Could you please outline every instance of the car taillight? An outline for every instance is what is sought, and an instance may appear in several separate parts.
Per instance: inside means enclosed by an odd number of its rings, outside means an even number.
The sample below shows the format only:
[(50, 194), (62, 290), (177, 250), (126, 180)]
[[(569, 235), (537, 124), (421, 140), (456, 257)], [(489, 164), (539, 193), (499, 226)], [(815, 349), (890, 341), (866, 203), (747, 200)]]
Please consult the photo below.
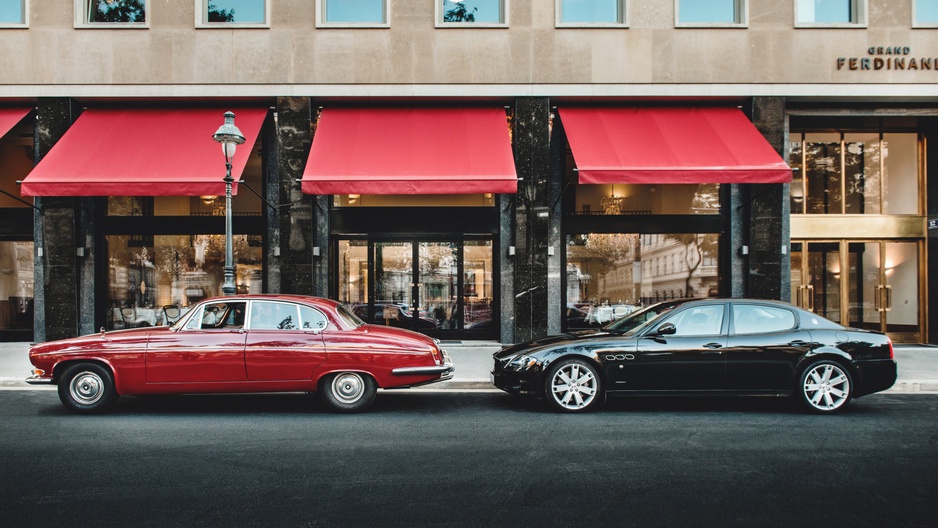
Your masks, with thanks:
[(887, 340), (889, 348), (889, 359), (895, 359), (893, 344), (892, 340), (887, 338)]
[(430, 351), (433, 358), (437, 365), (443, 365), (442, 355), (439, 348), (434, 344), (430, 346)]

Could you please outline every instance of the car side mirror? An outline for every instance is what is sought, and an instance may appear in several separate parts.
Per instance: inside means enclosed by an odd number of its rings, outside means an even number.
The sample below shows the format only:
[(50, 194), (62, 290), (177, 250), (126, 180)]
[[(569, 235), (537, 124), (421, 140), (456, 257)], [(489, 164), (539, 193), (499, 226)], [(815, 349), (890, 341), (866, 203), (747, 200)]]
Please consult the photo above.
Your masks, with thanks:
[(658, 327), (655, 334), (659, 336), (664, 335), (673, 335), (676, 333), (677, 329), (673, 323), (667, 322)]

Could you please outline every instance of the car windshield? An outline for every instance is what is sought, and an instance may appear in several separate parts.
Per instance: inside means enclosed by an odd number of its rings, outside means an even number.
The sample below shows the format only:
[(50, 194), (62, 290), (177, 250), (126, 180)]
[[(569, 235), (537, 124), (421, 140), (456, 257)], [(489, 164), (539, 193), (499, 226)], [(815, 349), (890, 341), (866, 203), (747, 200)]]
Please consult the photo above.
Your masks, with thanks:
[(336, 311), (339, 317), (349, 326), (355, 328), (366, 323), (346, 305), (342, 304), (337, 306)]
[(643, 328), (650, 322), (656, 319), (661, 315), (668, 312), (680, 304), (676, 302), (666, 302), (651, 305), (607, 324), (603, 329), (607, 331), (632, 335), (639, 329)]

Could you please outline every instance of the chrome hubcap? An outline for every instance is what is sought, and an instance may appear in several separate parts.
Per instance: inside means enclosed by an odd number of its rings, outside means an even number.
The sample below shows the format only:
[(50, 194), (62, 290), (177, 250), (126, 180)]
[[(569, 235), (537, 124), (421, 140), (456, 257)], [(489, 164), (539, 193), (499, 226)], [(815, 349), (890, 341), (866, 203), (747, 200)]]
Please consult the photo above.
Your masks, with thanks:
[(69, 385), (69, 392), (72, 398), (77, 402), (83, 405), (90, 405), (95, 403), (103, 397), (104, 393), (104, 383), (102, 379), (98, 374), (85, 371), (73, 377)]
[(579, 409), (585, 407), (595, 398), (597, 391), (597, 385), (596, 380), (591, 371), (582, 365), (574, 363), (561, 367), (554, 375), (551, 382), (552, 398), (565, 409)]
[(361, 376), (356, 373), (344, 373), (335, 377), (332, 383), (332, 395), (339, 401), (343, 403), (354, 403), (362, 397), (364, 390), (364, 382)]
[(811, 369), (806, 376), (803, 389), (807, 400), (814, 407), (821, 410), (834, 410), (846, 403), (850, 393), (850, 386), (849, 381), (844, 371), (835, 365), (825, 364)]

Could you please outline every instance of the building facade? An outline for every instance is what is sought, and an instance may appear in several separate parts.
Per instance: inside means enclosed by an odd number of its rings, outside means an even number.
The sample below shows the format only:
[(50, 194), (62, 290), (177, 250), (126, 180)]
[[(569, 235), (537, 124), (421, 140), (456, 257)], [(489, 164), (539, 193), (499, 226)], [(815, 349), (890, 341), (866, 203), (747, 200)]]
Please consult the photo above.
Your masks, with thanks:
[(231, 161), (236, 193), (232, 204), (237, 291), (323, 295), (342, 300), (371, 322), (409, 327), (445, 339), (493, 339), (508, 343), (599, 324), (661, 299), (708, 296), (744, 296), (789, 300), (843, 324), (885, 331), (898, 342), (935, 342), (930, 329), (938, 254), (931, 242), (938, 119), (938, 3), (933, 0), (463, 0), (164, 0), (15, 0), (0, 4), (0, 263), (0, 340), (48, 340), (119, 327), (169, 324), (195, 301), (222, 293), (225, 159), (211, 138), (229, 109), (246, 139)]

